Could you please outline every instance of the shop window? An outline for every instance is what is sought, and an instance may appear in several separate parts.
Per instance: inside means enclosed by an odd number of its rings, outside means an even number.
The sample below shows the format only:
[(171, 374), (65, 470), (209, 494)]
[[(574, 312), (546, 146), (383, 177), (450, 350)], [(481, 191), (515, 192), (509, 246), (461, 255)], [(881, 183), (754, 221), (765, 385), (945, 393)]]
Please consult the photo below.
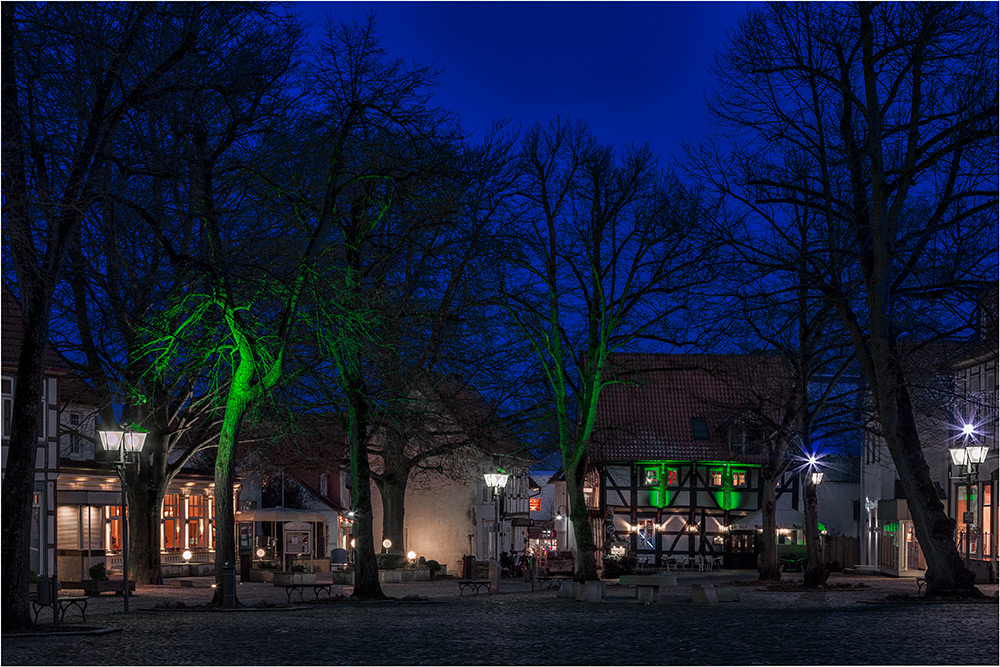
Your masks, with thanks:
[(992, 525), (992, 484), (986, 483), (983, 488), (983, 516), (981, 524), (983, 528), (984, 533), (982, 541), (983, 553), (984, 556), (992, 556), (992, 539), (989, 530)]
[(721, 469), (714, 469), (709, 472), (710, 480), (710, 485), (714, 487), (722, 487), (722, 474), (723, 474)]
[(163, 545), (163, 550), (181, 550), (185, 547), (183, 541), (183, 524), (184, 518), (183, 514), (182, 497), (178, 494), (169, 494), (164, 497), (162, 509)]
[(705, 417), (691, 417), (692, 437), (694, 441), (705, 441), (709, 440), (709, 436), (707, 420)]
[(746, 487), (747, 483), (746, 472), (742, 470), (732, 471), (732, 486), (735, 488)]
[(122, 551), (122, 532), (121, 507), (116, 505), (105, 507), (106, 525), (106, 542), (109, 551), (118, 552)]
[(206, 504), (207, 499), (204, 495), (188, 496), (188, 510), (186, 523), (187, 527), (186, 535), (187, 543), (187, 548), (194, 549), (201, 549), (209, 547), (208, 538)]

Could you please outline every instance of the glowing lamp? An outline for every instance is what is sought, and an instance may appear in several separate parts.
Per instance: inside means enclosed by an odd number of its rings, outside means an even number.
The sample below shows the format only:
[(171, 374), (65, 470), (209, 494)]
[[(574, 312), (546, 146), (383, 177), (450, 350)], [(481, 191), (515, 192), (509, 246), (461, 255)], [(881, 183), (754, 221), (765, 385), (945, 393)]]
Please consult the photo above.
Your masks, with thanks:
[(560, 511), (561, 512), (557, 512), (555, 517), (557, 520), (561, 520), (565, 518), (562, 512)]
[(353, 549), (356, 545), (356, 540), (352, 538), (350, 544), (350, 545)]
[(98, 432), (102, 445), (107, 451), (123, 450), (128, 453), (136, 453), (141, 451), (147, 434), (143, 432), (130, 432), (111, 430), (100, 430)]
[(411, 550), (407, 554), (407, 559), (411, 561), (415, 561), (417, 556), (416, 552), (415, 552)]
[(495, 473), (484, 473), (484, 478), (487, 485), (492, 489), (497, 490), (505, 486), (509, 477), (509, 474), (505, 472), (499, 467)]
[(968, 454), (965, 447), (953, 447), (948, 450), (952, 460), (952, 464), (956, 466), (962, 466), (967, 464), (968, 460)]
[(190, 550), (186, 550), (182, 553), (182, 557), (185, 562), (190, 561), (192, 557), (192, 553)]
[(984, 463), (987, 457), (989, 446), (975, 445), (973, 446), (969, 446), (965, 448), (969, 463), (976, 465)]
[(975, 429), (974, 425), (970, 424), (964, 424), (962, 428), (962, 434), (966, 436), (970, 436), (975, 433)]
[(383, 540), (382, 545), (385, 549), (387, 549), (391, 547), (393, 542), (389, 539), (387, 538)]
[(258, 550), (257, 548), (256, 554), (258, 558), (262, 558), (264, 557), (266, 552), (263, 548), (259, 548)]
[(825, 473), (817, 471), (811, 473), (811, 481), (813, 485), (817, 485), (821, 483)]

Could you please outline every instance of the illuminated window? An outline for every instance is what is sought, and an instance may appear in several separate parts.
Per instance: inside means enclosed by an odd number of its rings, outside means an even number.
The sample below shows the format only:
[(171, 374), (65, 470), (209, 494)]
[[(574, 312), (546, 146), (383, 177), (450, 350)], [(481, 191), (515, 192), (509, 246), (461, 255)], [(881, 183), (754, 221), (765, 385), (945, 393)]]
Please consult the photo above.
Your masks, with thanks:
[(722, 469), (715, 469), (710, 471), (710, 485), (714, 487), (718, 487), (722, 486)]
[(121, 539), (122, 535), (121, 509), (120, 506), (105, 506), (105, 512), (107, 528), (106, 541), (109, 551), (121, 551), (122, 547), (122, 543)]
[(655, 468), (646, 468), (644, 475), (644, 486), (657, 486), (659, 483), (658, 470)]
[(164, 497), (162, 509), (163, 535), (163, 550), (181, 550), (185, 548), (183, 542), (183, 527), (184, 523), (182, 497), (178, 494), (169, 494)]
[(201, 495), (197, 495), (188, 497), (188, 513), (186, 522), (187, 528), (187, 547), (194, 549), (206, 548), (210, 546), (208, 542), (208, 526), (206, 508), (206, 497)]
[(674, 468), (668, 468), (666, 472), (668, 486), (678, 486), (678, 470)]
[(733, 471), (732, 476), (732, 483), (733, 487), (744, 487), (747, 485), (746, 472), (741, 470)]

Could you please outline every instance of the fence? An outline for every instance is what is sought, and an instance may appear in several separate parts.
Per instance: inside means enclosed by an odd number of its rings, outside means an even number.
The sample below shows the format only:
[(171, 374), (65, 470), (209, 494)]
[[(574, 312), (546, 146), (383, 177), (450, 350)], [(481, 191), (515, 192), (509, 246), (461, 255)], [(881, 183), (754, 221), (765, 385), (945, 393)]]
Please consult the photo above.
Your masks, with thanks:
[(827, 562), (835, 561), (843, 567), (848, 567), (858, 565), (860, 561), (859, 542), (858, 537), (840, 536), (828, 537), (826, 541), (826, 553), (825, 558)]

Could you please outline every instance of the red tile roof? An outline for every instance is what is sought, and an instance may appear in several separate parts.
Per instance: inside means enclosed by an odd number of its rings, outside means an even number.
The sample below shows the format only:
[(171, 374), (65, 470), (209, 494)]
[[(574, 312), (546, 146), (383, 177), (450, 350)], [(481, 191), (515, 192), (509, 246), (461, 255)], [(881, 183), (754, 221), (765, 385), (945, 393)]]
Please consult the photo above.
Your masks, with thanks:
[[(619, 381), (604, 387), (600, 397), (597, 422), (591, 444), (590, 459), (596, 462), (622, 462), (642, 460), (728, 460), (759, 461), (759, 457), (731, 454), (728, 445), (728, 424), (735, 419), (763, 412), (774, 419), (783, 403), (782, 396), (790, 389), (790, 379), (781, 361), (774, 357), (754, 355), (699, 355), (620, 353), (609, 358), (609, 377)], [(709, 440), (695, 440), (692, 430), (692, 418), (706, 418)]]

